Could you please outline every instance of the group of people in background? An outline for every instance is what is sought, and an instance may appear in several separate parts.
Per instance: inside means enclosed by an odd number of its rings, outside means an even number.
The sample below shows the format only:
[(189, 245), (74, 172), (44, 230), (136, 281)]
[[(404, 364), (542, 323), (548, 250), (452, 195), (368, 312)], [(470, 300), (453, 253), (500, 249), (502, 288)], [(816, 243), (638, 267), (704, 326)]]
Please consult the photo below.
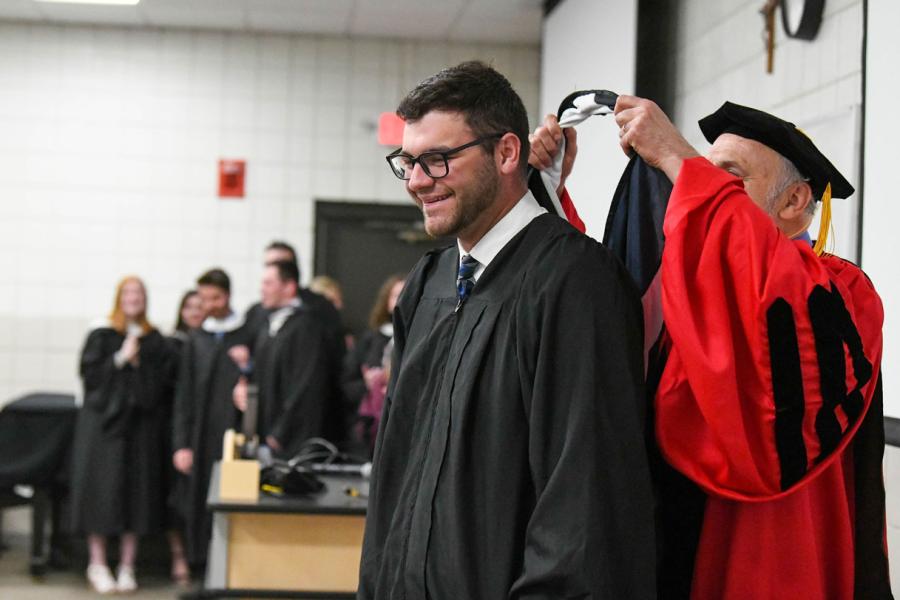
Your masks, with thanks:
[[(277, 457), (290, 458), (305, 441), (319, 436), (361, 455), (370, 455), (386, 388), (386, 349), (392, 336), (391, 313), (404, 281), (401, 276), (391, 276), (379, 292), (370, 322), (371, 330), (363, 333), (356, 344), (343, 327), (340, 312), (342, 301), (339, 284), (324, 276), (313, 281), (320, 293), (301, 287), (296, 253), (288, 243), (272, 242), (265, 251), (260, 301), (243, 313), (233, 309), (229, 274), (217, 268), (205, 272), (181, 299), (175, 331), (167, 337), (147, 320), (147, 289), (139, 277), (127, 276), (117, 286), (111, 315), (92, 324), (81, 355), (80, 372), (84, 386), (83, 405), (79, 412), (73, 461), (72, 530), (86, 535), (89, 555), (87, 578), (94, 590), (102, 594), (136, 591), (135, 564), (140, 537), (165, 532), (170, 546), (172, 579), (179, 585), (189, 585), (192, 571), (205, 564), (212, 520), (205, 506), (213, 465), (221, 458), (223, 434), (229, 429), (239, 429), (252, 394), (258, 440)], [(119, 563), (115, 573), (108, 566), (107, 539), (119, 538)]]

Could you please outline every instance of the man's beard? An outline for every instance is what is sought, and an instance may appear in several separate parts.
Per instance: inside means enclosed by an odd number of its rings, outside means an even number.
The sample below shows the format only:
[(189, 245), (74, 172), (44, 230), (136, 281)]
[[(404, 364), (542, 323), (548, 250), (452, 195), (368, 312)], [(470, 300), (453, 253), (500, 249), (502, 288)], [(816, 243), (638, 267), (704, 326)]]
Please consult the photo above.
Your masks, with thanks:
[(430, 228), (426, 217), (425, 221), (426, 231), (432, 237), (455, 236), (475, 222), (482, 213), (494, 203), (499, 190), (499, 177), (492, 161), (485, 159), (479, 167), (470, 187), (454, 191), (457, 200), (456, 210), (447, 222), (434, 224)]

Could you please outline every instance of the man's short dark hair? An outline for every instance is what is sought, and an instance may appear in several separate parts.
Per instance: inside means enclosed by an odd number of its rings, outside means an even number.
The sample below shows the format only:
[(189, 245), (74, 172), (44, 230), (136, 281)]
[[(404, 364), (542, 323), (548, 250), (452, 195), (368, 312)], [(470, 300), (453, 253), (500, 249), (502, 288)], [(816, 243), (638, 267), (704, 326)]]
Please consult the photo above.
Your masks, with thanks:
[(230, 279), (226, 272), (219, 268), (213, 268), (206, 272), (197, 279), (197, 286), (213, 286), (218, 288), (229, 294), (230, 294)]
[(273, 261), (267, 264), (267, 267), (271, 267), (276, 269), (280, 280), (284, 283), (293, 282), (299, 286), (299, 270), (297, 264), (294, 262), (286, 260), (280, 260), (276, 261)]
[[(443, 70), (419, 83), (400, 103), (396, 114), (407, 121), (416, 122), (432, 111), (458, 112), (464, 116), (466, 123), (477, 137), (500, 133), (512, 132), (519, 138), (521, 145), (519, 165), (524, 175), (527, 169), (530, 145), (528, 140), (529, 128), (527, 113), (522, 100), (505, 77), (488, 65), (479, 61), (469, 61)], [(490, 153), (494, 149), (496, 140), (486, 140), (483, 145)]]
[(293, 262), (297, 263), (297, 255), (295, 250), (292, 245), (284, 241), (279, 240), (275, 240), (270, 243), (265, 249), (266, 251), (275, 250), (281, 251), (289, 253), (292, 258)]

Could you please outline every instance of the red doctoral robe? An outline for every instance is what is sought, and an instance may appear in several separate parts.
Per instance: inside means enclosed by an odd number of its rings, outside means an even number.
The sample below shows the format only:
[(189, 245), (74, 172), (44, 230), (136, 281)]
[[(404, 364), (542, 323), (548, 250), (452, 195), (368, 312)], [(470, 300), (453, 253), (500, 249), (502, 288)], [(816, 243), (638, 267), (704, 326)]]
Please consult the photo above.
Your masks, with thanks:
[[(884, 444), (880, 378), (883, 312), (881, 300), (860, 268), (833, 255), (817, 256), (806, 241), (788, 239), (745, 193), (741, 181), (700, 157), (685, 161), (670, 197), (664, 223), (665, 243), (662, 262), (662, 304), (666, 330), (661, 347), (665, 358), (654, 401), (656, 443), (664, 461), (689, 479), (693, 491), (683, 495), (684, 486), (669, 486), (664, 475), (657, 480), (661, 511), (660, 582), (659, 597), (699, 600), (762, 600), (777, 599), (879, 600), (891, 597), (886, 559), (884, 492), (881, 466)], [(699, 509), (683, 510), (693, 493), (699, 500)]]

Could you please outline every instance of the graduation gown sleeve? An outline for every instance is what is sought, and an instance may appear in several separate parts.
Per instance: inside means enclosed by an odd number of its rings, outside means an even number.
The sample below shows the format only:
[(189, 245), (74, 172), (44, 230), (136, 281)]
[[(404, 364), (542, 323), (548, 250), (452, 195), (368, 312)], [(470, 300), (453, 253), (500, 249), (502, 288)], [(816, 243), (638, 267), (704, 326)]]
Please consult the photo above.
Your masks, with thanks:
[(826, 469), (847, 446), (863, 419), (875, 393), (882, 348), (883, 307), (869, 280), (854, 266), (833, 256), (817, 257), (807, 243), (788, 239), (742, 189), (741, 181), (699, 157), (685, 161), (670, 199), (664, 225), (666, 240), (662, 268), (662, 307), (672, 347), (658, 391), (656, 402), (657, 437), (665, 459), (710, 494), (734, 500), (765, 501), (787, 494)]
[(84, 346), (81, 357), (80, 370), (84, 388), (84, 403), (85, 407), (102, 414), (104, 423), (111, 423), (126, 410), (125, 395), (116, 387), (121, 385), (121, 374), (114, 362), (114, 354), (121, 346), (121, 336), (117, 336), (113, 330), (106, 328), (98, 328), (90, 332)]
[(279, 411), (275, 416), (269, 434), (275, 437), (284, 448), (303, 440), (297, 437), (308, 437), (307, 433), (316, 436), (322, 435), (322, 421), (324, 417), (324, 407), (328, 401), (330, 368), (328, 340), (323, 329), (314, 322), (315, 317), (310, 314), (304, 314), (297, 317), (297, 321), (290, 331), (290, 338), (278, 351), (280, 390)]
[(531, 477), (535, 485), (536, 502), (526, 528), (521, 574), (509, 591), (509, 599), (568, 598), (654, 598), (654, 542), (651, 521), (651, 492), (645, 449), (645, 421), (641, 314), (637, 291), (611, 254), (596, 252), (596, 243), (583, 237), (582, 251), (566, 257), (563, 246), (550, 246), (546, 264), (559, 266), (550, 274), (545, 267), (528, 274), (529, 282), (518, 302), (519, 366), (528, 430)]
[(193, 399), (195, 368), (194, 347), (193, 338), (184, 343), (179, 357), (178, 376), (175, 385), (175, 392), (173, 408), (173, 436), (172, 443), (173, 451), (192, 447), (192, 433), (195, 414), (194, 397)]
[(160, 407), (169, 385), (172, 370), (171, 363), (174, 356), (160, 333), (155, 330), (141, 337), (139, 353), (139, 367), (135, 369), (137, 381), (133, 398), (135, 406), (143, 410), (154, 410)]

